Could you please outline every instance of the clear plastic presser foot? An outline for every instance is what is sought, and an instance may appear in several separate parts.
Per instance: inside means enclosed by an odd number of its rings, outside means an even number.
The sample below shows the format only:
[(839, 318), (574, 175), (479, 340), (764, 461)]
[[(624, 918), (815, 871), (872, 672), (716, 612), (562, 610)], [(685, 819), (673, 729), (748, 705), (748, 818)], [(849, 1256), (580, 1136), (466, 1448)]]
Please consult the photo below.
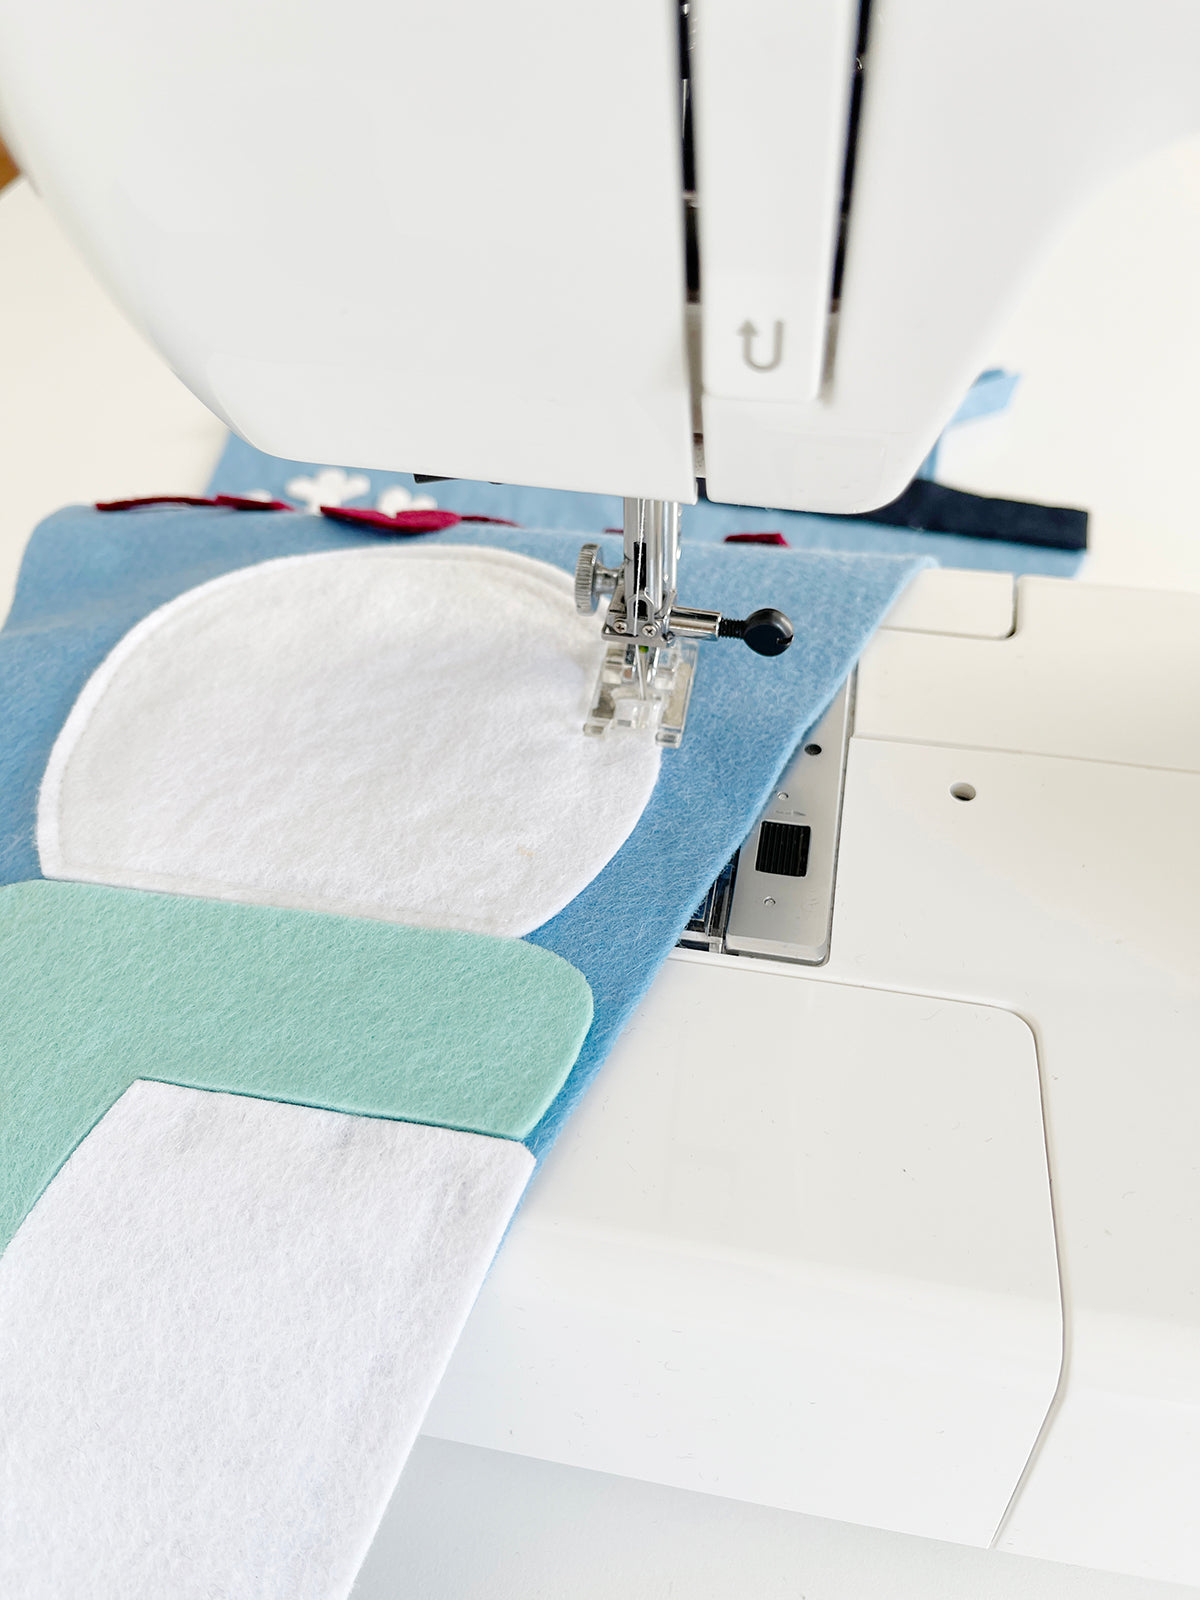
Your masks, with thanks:
[(677, 573), (680, 545), (680, 508), (677, 503), (626, 498), (624, 504), (624, 547), (621, 567), (604, 566), (599, 543), (584, 544), (578, 556), (574, 581), (575, 606), (581, 614), (595, 613), (602, 598), (609, 598), (601, 632), (606, 644), (584, 733), (595, 737), (619, 730), (651, 732), (659, 745), (674, 748), (682, 741), (698, 657), (697, 640), (739, 638), (759, 655), (776, 656), (790, 646), (793, 630), (787, 618), (773, 608), (760, 609), (744, 620), (729, 618), (714, 610), (701, 610), (677, 604)]
[(671, 748), (678, 747), (682, 739), (698, 655), (696, 642), (677, 639), (673, 644), (654, 649), (631, 642), (608, 643), (598, 673), (592, 706), (584, 725), (584, 733), (596, 737), (617, 730), (652, 731), (658, 744)]

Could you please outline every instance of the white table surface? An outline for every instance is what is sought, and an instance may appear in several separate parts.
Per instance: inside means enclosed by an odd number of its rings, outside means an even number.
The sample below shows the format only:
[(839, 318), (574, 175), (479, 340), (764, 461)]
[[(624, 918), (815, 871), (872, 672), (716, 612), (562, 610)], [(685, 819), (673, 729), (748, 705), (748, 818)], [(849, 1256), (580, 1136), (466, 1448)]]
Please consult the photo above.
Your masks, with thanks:
[[(1065, 225), (1057, 247), (1016, 304), (991, 360), (1021, 372), (1024, 380), (1008, 415), (959, 429), (943, 449), (941, 477), (979, 492), (1084, 506), (1092, 512), (1092, 547), (1084, 575), (1093, 582), (1200, 591), (1200, 503), (1194, 466), (1200, 406), (1200, 141), (1162, 154), (1126, 175)], [(361, 1600), (791, 1600), (1189, 1600), (1200, 1592), (903, 1537), (423, 1439), (405, 1475), (404, 1488), (355, 1593)], [(200, 492), (219, 452), (224, 432), (113, 307), (29, 187), (21, 181), (0, 196), (0, 611), (7, 606), (24, 542), (38, 519), (63, 504), (139, 494)]]

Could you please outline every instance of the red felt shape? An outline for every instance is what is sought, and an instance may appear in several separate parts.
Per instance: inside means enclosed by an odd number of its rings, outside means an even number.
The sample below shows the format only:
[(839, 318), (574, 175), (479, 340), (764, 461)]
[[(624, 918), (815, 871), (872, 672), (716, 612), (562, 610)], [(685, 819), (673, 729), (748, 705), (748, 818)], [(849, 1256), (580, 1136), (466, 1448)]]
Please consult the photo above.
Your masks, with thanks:
[(102, 512), (116, 512), (145, 507), (164, 505), (178, 505), (196, 507), (223, 507), (228, 509), (257, 511), (294, 510), (293, 506), (287, 502), (279, 500), (262, 500), (221, 494), (213, 498), (193, 496), (169, 495), (143, 497), (95, 503), (95, 509)]
[(733, 533), (725, 536), (723, 542), (728, 543), (751, 544), (788, 548), (788, 542), (780, 532), (773, 531), (751, 532)]
[(102, 512), (117, 512), (146, 506), (167, 505), (202, 506), (212, 506), (217, 503), (211, 498), (174, 495), (160, 495), (95, 503), (95, 509)]
[(327, 506), (320, 506), (321, 514), (332, 520), (360, 527), (368, 527), (380, 532), (407, 535), (438, 531), (454, 526), (464, 519), (455, 513), (436, 509), (409, 510), (390, 515), (375, 510)]

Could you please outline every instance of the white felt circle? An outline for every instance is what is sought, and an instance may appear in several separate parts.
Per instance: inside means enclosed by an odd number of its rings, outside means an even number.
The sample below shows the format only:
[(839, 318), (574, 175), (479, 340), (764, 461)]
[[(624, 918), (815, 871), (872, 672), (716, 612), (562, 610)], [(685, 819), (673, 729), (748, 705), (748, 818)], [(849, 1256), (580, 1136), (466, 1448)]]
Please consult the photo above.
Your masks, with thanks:
[(45, 876), (367, 916), (419, 925), (518, 935), (534, 929), (565, 906), (602, 868), (632, 831), (654, 787), (658, 748), (643, 738), (587, 739), (581, 731), (602, 650), (596, 620), (575, 613), (570, 577), (555, 567), (502, 550), (445, 546), (327, 553), (273, 561), (225, 575), (163, 606), (132, 629), (88, 681), (54, 746), (39, 798), (38, 847)]

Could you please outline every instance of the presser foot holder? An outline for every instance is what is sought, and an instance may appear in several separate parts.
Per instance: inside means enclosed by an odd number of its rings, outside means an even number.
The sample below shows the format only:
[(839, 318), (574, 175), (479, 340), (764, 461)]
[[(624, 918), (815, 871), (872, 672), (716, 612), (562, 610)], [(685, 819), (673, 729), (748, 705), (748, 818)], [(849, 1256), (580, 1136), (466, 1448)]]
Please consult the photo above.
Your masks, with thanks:
[(670, 645), (654, 649), (631, 642), (608, 642), (598, 674), (591, 709), (584, 724), (584, 734), (597, 737), (620, 731), (652, 732), (657, 743), (668, 748), (678, 747), (682, 740), (698, 656), (698, 646), (691, 640), (677, 640)]

